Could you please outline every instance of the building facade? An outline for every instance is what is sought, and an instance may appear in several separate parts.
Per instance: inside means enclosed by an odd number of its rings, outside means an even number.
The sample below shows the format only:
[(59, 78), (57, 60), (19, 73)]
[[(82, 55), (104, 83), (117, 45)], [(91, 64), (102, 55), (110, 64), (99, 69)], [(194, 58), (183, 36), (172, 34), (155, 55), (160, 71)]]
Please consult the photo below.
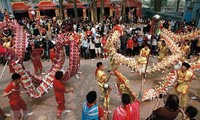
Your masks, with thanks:
[(185, 9), (184, 13), (183, 20), (187, 20), (185, 21), (189, 22), (193, 20), (197, 21), (196, 22), (196, 26), (200, 27), (200, 0), (186, 0)]

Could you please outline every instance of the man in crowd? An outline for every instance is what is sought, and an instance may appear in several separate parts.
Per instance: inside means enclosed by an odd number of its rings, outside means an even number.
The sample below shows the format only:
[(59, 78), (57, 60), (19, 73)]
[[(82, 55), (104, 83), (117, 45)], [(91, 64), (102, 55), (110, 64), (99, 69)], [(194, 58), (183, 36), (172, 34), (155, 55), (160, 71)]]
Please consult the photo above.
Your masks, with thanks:
[(126, 45), (127, 53), (126, 51), (127, 55), (127, 56), (131, 57), (132, 56), (134, 43), (131, 36), (130, 38), (129, 36), (129, 40), (127, 42), (127, 47)]
[(99, 107), (96, 102), (97, 100), (97, 93), (95, 91), (91, 91), (87, 94), (86, 98), (86, 102), (83, 104), (82, 113), (82, 120), (107, 120), (108, 114), (107, 110), (104, 114), (103, 108)]
[(105, 66), (104, 66), (102, 62), (98, 62), (96, 65), (96, 67), (97, 67), (95, 72), (95, 76), (97, 80), (101, 94), (101, 100), (103, 100), (104, 96), (104, 90), (103, 85), (109, 81), (110, 77), (112, 74), (113, 73), (109, 73), (108, 77), (104, 71)]
[(97, 34), (95, 40), (94, 39), (95, 47), (95, 51), (97, 60), (98, 59), (100, 59), (101, 55), (101, 51), (102, 53), (101, 48), (102, 44), (101, 46), (100, 36), (101, 35)]
[(138, 98), (137, 98), (135, 94), (134, 98), (135, 98), (131, 104), (131, 98), (129, 94), (122, 94), (122, 105), (118, 107), (117, 108), (114, 112), (113, 116), (113, 120), (140, 120), (140, 110), (139, 110), (141, 99), (142, 101), (143, 91), (143, 87), (145, 82), (145, 78), (144, 80), (143, 78), (140, 91)]
[(24, 114), (24, 117), (27, 117), (33, 114), (34, 113), (27, 113), (27, 106), (24, 101), (21, 97), (20, 95), (21, 93), (25, 93), (28, 91), (20, 91), (20, 83), (21, 75), (16, 73), (15, 72), (12, 76), (12, 80), (8, 86), (6, 88), (3, 94), (2, 93), (2, 97), (4, 97), (8, 96), (9, 100), (9, 103), (14, 114), (14, 120), (20, 120), (22, 119), (22, 115), (20, 110), (22, 109)]
[(57, 118), (60, 119), (61, 119), (61, 114), (64, 114), (71, 111), (69, 110), (65, 110), (65, 99), (64, 94), (67, 93), (72, 92), (72, 94), (74, 90), (73, 88), (67, 89), (69, 88), (65, 88), (64, 83), (63, 79), (62, 81), (63, 76), (63, 72), (61, 71), (57, 71), (55, 74), (55, 78), (53, 84), (54, 91), (57, 104), (58, 104), (57, 109)]

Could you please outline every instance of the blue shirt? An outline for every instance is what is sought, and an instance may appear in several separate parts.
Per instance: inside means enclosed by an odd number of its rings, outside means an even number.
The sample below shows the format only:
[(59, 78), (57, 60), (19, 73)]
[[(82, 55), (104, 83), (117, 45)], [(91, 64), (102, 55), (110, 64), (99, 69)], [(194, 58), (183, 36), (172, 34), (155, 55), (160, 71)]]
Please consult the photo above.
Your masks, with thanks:
[(4, 14), (2, 13), (0, 13), (0, 20), (3, 21), (4, 19)]

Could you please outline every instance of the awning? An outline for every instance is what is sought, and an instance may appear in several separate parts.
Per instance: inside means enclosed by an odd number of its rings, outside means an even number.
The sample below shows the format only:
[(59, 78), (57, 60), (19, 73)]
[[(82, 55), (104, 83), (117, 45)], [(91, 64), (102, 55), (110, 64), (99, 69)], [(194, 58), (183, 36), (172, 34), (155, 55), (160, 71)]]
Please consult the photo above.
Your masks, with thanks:
[[(86, 8), (87, 3), (85, 2), (81, 2), (80, 0), (76, 0), (77, 6), (77, 8)], [(74, 2), (67, 2), (63, 3), (64, 6), (68, 9), (74, 8)]]
[[(111, 2), (108, 0), (104, 0), (104, 7), (108, 7), (106, 8), (111, 7)], [(97, 0), (97, 6), (98, 8), (101, 7), (101, 0)]]
[(34, 6), (38, 7), (38, 10), (45, 10), (56, 9), (57, 4), (54, 3), (50, 1), (42, 1)]
[(14, 2), (13, 1), (12, 6), (13, 11), (28, 11), (31, 6), (26, 4), (23, 2)]
[(140, 1), (132, 0), (126, 0), (126, 7), (142, 7), (142, 3)]

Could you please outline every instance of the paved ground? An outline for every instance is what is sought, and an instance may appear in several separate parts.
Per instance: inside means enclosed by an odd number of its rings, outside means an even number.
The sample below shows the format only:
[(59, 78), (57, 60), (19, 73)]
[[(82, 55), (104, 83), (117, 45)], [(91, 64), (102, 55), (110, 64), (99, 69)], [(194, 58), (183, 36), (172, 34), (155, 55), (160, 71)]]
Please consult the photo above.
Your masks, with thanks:
[[(80, 120), (81, 118), (81, 111), (82, 105), (85, 100), (85, 96), (90, 90), (94, 90), (98, 92), (99, 93), (98, 85), (95, 79), (94, 75), (96, 64), (98, 61), (102, 61), (104, 64), (108, 66), (109, 64), (108, 60), (81, 60), (81, 64), (80, 71), (83, 73), (80, 75), (80, 79), (76, 79), (75, 77), (71, 78), (66, 84), (67, 87), (74, 87), (75, 90), (73, 95), (70, 93), (65, 95), (66, 103), (66, 108), (72, 110), (71, 112), (63, 116), (62, 120)], [(53, 90), (50, 90), (49, 93), (38, 99), (32, 99), (27, 95), (26, 94), (22, 95), (28, 106), (29, 110), (34, 112), (34, 115), (30, 116), (27, 120), (36, 120), (41, 116), (43, 115), (48, 116), (48, 120), (56, 120), (56, 102), (54, 96)], [(137, 92), (139, 91), (141, 82), (141, 78), (138, 74), (134, 73), (134, 74), (130, 72), (131, 70), (127, 67), (121, 66), (119, 70), (129, 79), (130, 79), (132, 89)], [(117, 90), (115, 86), (115, 77), (111, 77), (110, 82), (112, 88), (110, 106), (111, 106), (111, 110), (114, 111), (116, 107), (120, 105), (120, 98)], [(148, 101), (141, 103), (141, 107), (140, 111), (141, 115), (141, 120), (145, 120), (151, 113), (153, 108), (156, 103), (156, 100), (151, 100), (153, 101)], [(1, 80), (0, 81), (0, 94), (2, 94), (6, 86), (7, 86), (11, 79), (10, 78), (11, 74), (9, 72), (8, 67), (7, 67), (3, 76)], [(151, 79), (156, 78), (160, 78), (164, 76), (166, 74), (162, 73), (155, 73), (153, 74), (148, 76), (145, 88), (150, 88), (158, 83), (160, 81), (154, 81)], [(193, 94), (197, 94), (197, 91), (199, 91), (199, 81), (193, 81), (190, 88), (189, 96), (192, 96)], [(4, 111), (8, 112), (10, 111), (10, 107), (7, 98), (1, 98), (0, 101), (0, 106)], [(200, 111), (200, 105), (199, 101), (197, 101), (189, 100), (189, 104), (196, 106)], [(43, 62), (44, 68), (46, 72), (50, 67), (51, 63), (52, 62)], [(30, 62), (26, 62), (28, 63), (25, 63), (26, 68), (32, 71), (33, 71), (32, 63)], [(99, 99), (98, 102), (101, 106), (103, 104), (102, 103)], [(1, 72), (3, 68), (1, 64), (0, 69)], [(174, 93), (174, 92), (173, 88), (170, 92), (170, 93)], [(6, 120), (11, 120), (10, 116), (9, 118), (4, 119)], [(110, 119), (112, 119), (112, 114), (110, 114)], [(200, 119), (200, 114), (198, 114), (198, 119)], [(178, 120), (180, 119), (180, 114), (177, 119)], [(5, 120), (2, 118), (0, 117), (0, 120)], [(199, 74), (200, 72), (199, 71), (195, 74)]]

